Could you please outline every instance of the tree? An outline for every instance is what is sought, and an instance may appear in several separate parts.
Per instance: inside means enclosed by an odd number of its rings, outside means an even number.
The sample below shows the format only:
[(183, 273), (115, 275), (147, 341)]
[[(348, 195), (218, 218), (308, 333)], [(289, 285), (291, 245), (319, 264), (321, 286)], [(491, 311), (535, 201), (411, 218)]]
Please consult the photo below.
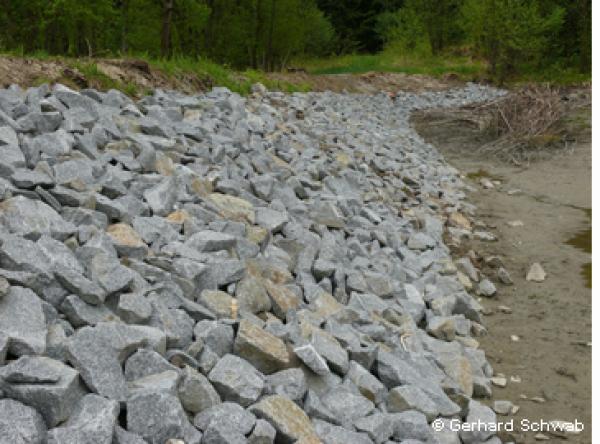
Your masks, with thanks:
[(171, 50), (171, 28), (172, 18), (175, 0), (163, 0), (162, 24), (161, 39), (161, 57), (169, 57)]
[(559, 29), (562, 23), (564, 10), (556, 5), (547, 15), (541, 15), (537, 2), (522, 0), (467, 0), (463, 9), (465, 29), (479, 50), (489, 61), (491, 74), (503, 82), (512, 74), (516, 72), (519, 66), (525, 62), (532, 64), (538, 63), (552, 33)]

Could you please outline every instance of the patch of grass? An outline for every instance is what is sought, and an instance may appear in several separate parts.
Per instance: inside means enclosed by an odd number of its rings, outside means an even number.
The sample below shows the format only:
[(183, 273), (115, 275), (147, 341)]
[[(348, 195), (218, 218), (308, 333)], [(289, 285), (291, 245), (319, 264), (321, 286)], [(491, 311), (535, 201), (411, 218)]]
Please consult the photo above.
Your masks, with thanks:
[(81, 73), (92, 87), (95, 87), (102, 90), (115, 89), (121, 86), (118, 81), (110, 77), (98, 68), (97, 64), (92, 62), (83, 62), (75, 61), (69, 64)]
[(90, 87), (96, 88), (102, 90), (118, 89), (130, 97), (139, 97), (140, 93), (138, 86), (132, 82), (123, 82), (109, 76), (99, 68), (97, 64), (93, 62), (84, 62), (76, 60), (74, 61), (67, 59), (66, 62), (78, 71), (84, 76)]
[(355, 54), (321, 59), (297, 60), (295, 65), (302, 67), (312, 74), (359, 74), (373, 71), (380, 72), (396, 72), (410, 74), (420, 74), (438, 77), (448, 73), (453, 73), (464, 79), (471, 79), (483, 76), (486, 67), (484, 63), (467, 57), (453, 56), (420, 56), (401, 54), (385, 51), (378, 54), (370, 55)]
[(521, 72), (513, 78), (511, 83), (518, 84), (525, 84), (533, 82), (540, 82), (547, 83), (558, 86), (578, 85), (591, 82), (591, 73), (583, 73), (571, 66), (565, 66), (562, 64), (555, 64), (545, 68), (538, 68), (527, 66), (521, 68)]
[(308, 91), (311, 88), (306, 84), (297, 84), (289, 82), (273, 80), (268, 78), (263, 72), (255, 70), (235, 71), (226, 66), (215, 63), (207, 59), (195, 59), (183, 57), (168, 59), (153, 59), (148, 61), (153, 68), (161, 71), (170, 76), (176, 77), (188, 74), (194, 75), (200, 79), (204, 80), (209, 84), (213, 86), (223, 86), (235, 92), (245, 95), (250, 93), (252, 84), (259, 82), (263, 84), (269, 89), (290, 92)]
[[(462, 80), (490, 79), (486, 62), (469, 56), (448, 53), (437, 56), (400, 53), (391, 49), (377, 54), (355, 54), (316, 59), (300, 59), (295, 61), (294, 66), (304, 68), (309, 74), (360, 74), (368, 72), (392, 72), (427, 75), (435, 77), (440, 77), (446, 74), (455, 74)], [(543, 68), (537, 68), (533, 66), (523, 66), (519, 68), (519, 72), (511, 77), (508, 86), (516, 86), (533, 82), (549, 83), (553, 85), (577, 85), (591, 81), (591, 73), (582, 73), (574, 67), (565, 67), (565, 63), (559, 63)]]

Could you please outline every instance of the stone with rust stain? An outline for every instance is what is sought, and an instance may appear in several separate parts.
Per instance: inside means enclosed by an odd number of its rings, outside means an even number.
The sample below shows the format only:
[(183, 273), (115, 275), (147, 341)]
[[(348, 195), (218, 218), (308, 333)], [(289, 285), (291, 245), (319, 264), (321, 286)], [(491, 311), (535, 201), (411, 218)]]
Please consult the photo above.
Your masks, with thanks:
[(249, 223), (254, 224), (255, 220), (255, 213), (253, 205), (249, 202), (243, 199), (233, 196), (217, 193), (213, 193), (209, 195), (210, 201), (216, 206), (217, 206), (223, 216), (230, 219), (249, 222)]
[(252, 364), (263, 373), (269, 374), (286, 367), (290, 361), (289, 355), (285, 344), (282, 340), (271, 334), (263, 330), (256, 325), (246, 320), (242, 320), (239, 325), (238, 333), (234, 345), (234, 352), (245, 359)]
[(273, 304), (273, 311), (278, 317), (283, 319), (288, 311), (299, 307), (301, 301), (300, 297), (291, 290), (283, 286), (274, 284), (269, 280), (265, 280), (265, 286)]
[(279, 395), (274, 395), (263, 398), (259, 403), (252, 405), (249, 410), (258, 417), (266, 420), (274, 426), (277, 432), (277, 442), (288, 443), (309, 439), (310, 440), (301, 442), (318, 442), (318, 439), (313, 441), (316, 437), (316, 433), (307, 415), (292, 401)]

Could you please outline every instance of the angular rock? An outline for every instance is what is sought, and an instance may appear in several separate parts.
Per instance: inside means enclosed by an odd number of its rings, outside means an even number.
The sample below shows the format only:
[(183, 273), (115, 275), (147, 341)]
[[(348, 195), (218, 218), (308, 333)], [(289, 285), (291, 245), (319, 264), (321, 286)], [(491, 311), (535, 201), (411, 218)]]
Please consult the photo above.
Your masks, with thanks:
[(330, 410), (337, 418), (342, 418), (346, 421), (351, 422), (369, 415), (373, 411), (375, 407), (373, 403), (362, 395), (340, 388), (338, 389), (334, 389), (325, 394), (321, 399), (326, 408)]
[(301, 369), (295, 368), (290, 368), (292, 369), (283, 370), (266, 377), (266, 393), (280, 395), (294, 401), (301, 401), (307, 391), (307, 385), (305, 376)]
[(243, 435), (249, 434), (256, 424), (256, 417), (250, 412), (239, 405), (231, 402), (223, 402), (200, 412), (194, 418), (194, 425), (200, 430), (205, 431), (214, 423), (226, 425)]
[(226, 292), (215, 290), (203, 290), (197, 301), (207, 308), (219, 318), (234, 318), (235, 311), (237, 306), (237, 301)]
[(46, 338), (47, 334), (46, 319), (41, 299), (29, 289), (13, 286), (10, 289), (7, 295), (0, 299), (0, 333), (8, 338), (8, 352), (16, 356), (35, 354), (42, 354), (46, 348)]
[(46, 442), (46, 426), (42, 417), (36, 410), (12, 399), (0, 399), (0, 431), (3, 442), (14, 444), (42, 444)]
[(193, 414), (199, 413), (221, 403), (220, 397), (214, 388), (210, 383), (206, 377), (187, 365), (182, 372), (182, 380), (178, 388), (179, 397), (185, 410)]
[(109, 400), (94, 394), (88, 394), (80, 400), (71, 416), (64, 425), (53, 429), (48, 432), (48, 443), (57, 444), (111, 444), (113, 441), (113, 436), (119, 412), (119, 405), (117, 401)]
[(387, 390), (381, 382), (367, 370), (355, 361), (350, 361), (349, 365), (349, 369), (346, 375), (346, 379), (352, 382), (359, 390), (362, 395), (377, 405), (382, 402), (383, 402), (387, 394)]
[(148, 321), (152, 313), (152, 305), (142, 293), (124, 293), (119, 296), (119, 301), (116, 312), (124, 322), (132, 324), (140, 324)]
[(424, 442), (427, 442), (432, 439), (433, 433), (427, 422), (425, 415), (419, 412), (410, 410), (400, 413), (389, 414), (389, 417), (392, 422), (394, 432), (393, 435), (394, 439), (401, 442), (406, 441), (411, 439)]
[(338, 426), (329, 423), (321, 420), (314, 420), (313, 423), (317, 434), (323, 443), (328, 444), (341, 444), (345, 443), (368, 444), (372, 444), (373, 442), (369, 436), (365, 433), (360, 433)]
[[(466, 418), (466, 422), (472, 424), (496, 424), (497, 421), (496, 416), (492, 409), (476, 401), (470, 400), (468, 408), (468, 413)], [(495, 434), (494, 429), (483, 426), (481, 427), (473, 427), (472, 430), (460, 430), (460, 439), (466, 444), (470, 444), (478, 442), (483, 442)]]
[(64, 288), (80, 297), (84, 301), (90, 304), (95, 305), (103, 304), (107, 296), (106, 291), (94, 282), (89, 280), (85, 276), (70, 268), (64, 267), (57, 267), (54, 273), (57, 280)]
[(234, 344), (234, 353), (248, 361), (261, 372), (265, 374), (269, 374), (286, 367), (289, 363), (289, 356), (285, 343), (275, 336), (263, 330), (254, 324), (246, 320), (242, 320), (239, 325), (238, 332)]
[(162, 373), (168, 371), (174, 371), (175, 373), (179, 373), (179, 369), (170, 363), (160, 354), (152, 350), (142, 348), (133, 353), (126, 361), (124, 367), (124, 376), (127, 381), (133, 381), (155, 374)]
[(423, 390), (415, 386), (407, 385), (405, 386), (400, 386), (390, 390), (386, 403), (388, 412), (393, 413), (398, 413), (410, 410), (415, 410), (424, 414), (429, 422), (438, 417), (439, 411), (436, 404)]
[(195, 325), (193, 332), (196, 339), (201, 339), (207, 348), (208, 348), (220, 357), (233, 351), (234, 335), (233, 327), (215, 321), (203, 320)]
[(326, 361), (321, 357), (312, 344), (308, 344), (294, 348), (294, 352), (299, 359), (309, 368), (318, 375), (326, 375), (330, 373), (330, 371)]
[(532, 264), (527, 274), (526, 279), (526, 280), (536, 282), (541, 282), (545, 280), (546, 276), (546, 274), (544, 270), (540, 264), (536, 262)]
[(191, 236), (185, 243), (188, 248), (192, 248), (200, 252), (210, 252), (223, 250), (227, 250), (234, 247), (236, 243), (236, 238), (233, 236), (226, 233), (222, 233), (213, 231), (201, 231)]
[(210, 372), (208, 376), (209, 381), (212, 383), (223, 400), (235, 402), (245, 407), (250, 405), (258, 399), (262, 393), (264, 388), (264, 376), (259, 372), (248, 362), (234, 355), (228, 354), (221, 358)]
[(130, 225), (123, 223), (117, 223), (107, 227), (106, 232), (110, 237), (116, 249), (120, 255), (128, 257), (142, 258), (147, 254), (148, 248), (139, 235)]
[(67, 350), (69, 360), (80, 373), (88, 388), (98, 394), (114, 400), (125, 401), (127, 393), (127, 387), (121, 365), (138, 348), (150, 347), (160, 353), (165, 353), (166, 339), (164, 332), (154, 328), (145, 326), (133, 326), (115, 323), (101, 323), (94, 327), (84, 327), (78, 330), (70, 339)]
[(76, 295), (68, 295), (63, 301), (60, 308), (63, 313), (74, 327), (81, 327), (87, 325), (94, 326), (101, 322), (119, 321), (119, 317), (104, 305), (92, 305), (85, 302)]
[(162, 391), (142, 391), (129, 398), (126, 403), (127, 415), (127, 430), (139, 435), (151, 444), (163, 444), (171, 439), (180, 439), (187, 443), (200, 443), (202, 435), (191, 425), (179, 400), (175, 395)]
[(2, 226), (11, 233), (19, 235), (31, 240), (36, 240), (45, 234), (59, 240), (64, 240), (77, 231), (76, 227), (62, 218), (54, 209), (40, 201), (29, 199), (23, 196), (17, 196), (4, 200), (0, 205), (0, 226)]
[(177, 185), (175, 177), (171, 176), (171, 177), (166, 178), (160, 183), (154, 187), (145, 191), (144, 194), (144, 198), (152, 210), (153, 214), (161, 216), (167, 216), (173, 209), (174, 204), (177, 200)]
[(249, 410), (254, 413), (257, 417), (267, 421), (275, 428), (277, 433), (276, 438), (279, 442), (286, 443), (291, 443), (297, 440), (316, 436), (316, 434), (309, 419), (306, 415), (295, 403), (288, 399), (279, 395), (272, 395), (264, 398), (259, 402), (251, 406)]
[(248, 311), (252, 313), (268, 312), (271, 308), (271, 301), (260, 279), (252, 276), (247, 276), (236, 285), (236, 290), (235, 295), (238, 302), (239, 309), (242, 311)]
[(366, 433), (375, 443), (380, 444), (385, 442), (392, 436), (394, 431), (392, 422), (387, 414), (377, 413), (358, 419), (354, 424), (358, 431)]
[(0, 369), (1, 387), (5, 395), (33, 407), (41, 413), (47, 425), (53, 427), (69, 418), (75, 405), (85, 395), (85, 390), (79, 378), (78, 372), (58, 361), (46, 357), (24, 356)]
[(274, 442), (276, 435), (276, 431), (274, 427), (270, 425), (267, 421), (260, 419), (256, 421), (256, 424), (251, 434), (248, 438), (248, 444), (271, 444)]

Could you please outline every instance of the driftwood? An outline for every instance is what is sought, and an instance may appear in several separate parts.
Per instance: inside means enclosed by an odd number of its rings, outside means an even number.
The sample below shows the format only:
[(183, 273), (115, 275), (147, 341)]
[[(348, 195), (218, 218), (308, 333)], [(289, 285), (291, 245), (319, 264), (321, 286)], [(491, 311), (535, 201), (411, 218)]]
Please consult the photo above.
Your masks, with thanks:
[(561, 135), (555, 128), (560, 120), (565, 116), (568, 107), (559, 90), (548, 86), (540, 86), (536, 85), (522, 88), (496, 100), (475, 107), (471, 110), (475, 115), (486, 116), (482, 120), (489, 123), (486, 130), (494, 136), (493, 140), (483, 145), (479, 150), (518, 164), (530, 160), (543, 149), (553, 146), (566, 144)]

